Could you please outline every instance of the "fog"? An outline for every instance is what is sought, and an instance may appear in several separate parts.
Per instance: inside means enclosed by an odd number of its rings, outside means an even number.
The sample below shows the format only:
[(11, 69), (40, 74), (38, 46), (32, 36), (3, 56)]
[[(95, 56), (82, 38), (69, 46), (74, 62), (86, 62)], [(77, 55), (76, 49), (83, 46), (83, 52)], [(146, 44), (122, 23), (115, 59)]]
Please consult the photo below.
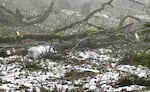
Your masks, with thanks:
[[(5, 3), (5, 5), (10, 7), (13, 8), (18, 8), (28, 11), (39, 9), (37, 10), (43, 10), (50, 5), (51, 0), (1, 0), (0, 3)], [(54, 0), (55, 4), (55, 8), (56, 7), (60, 9), (67, 9), (76, 10), (80, 10), (80, 9), (83, 5), (85, 3), (90, 3), (91, 5), (91, 9), (90, 11), (94, 10), (100, 7), (101, 7), (102, 3), (106, 2), (107, 1), (109, 0)], [(134, 13), (138, 13), (140, 14), (144, 13), (145, 10), (143, 6), (139, 5), (129, 1), (130, 0), (114, 0), (113, 3), (114, 7), (113, 9), (109, 9), (108, 12), (114, 13), (114, 12), (118, 14), (131, 13), (136, 14)], [(150, 1), (148, 0), (135, 0), (138, 1), (147, 5), (149, 5), (150, 3)]]
[(150, 47), (150, 0), (52, 0), (0, 0), (0, 92), (150, 92)]

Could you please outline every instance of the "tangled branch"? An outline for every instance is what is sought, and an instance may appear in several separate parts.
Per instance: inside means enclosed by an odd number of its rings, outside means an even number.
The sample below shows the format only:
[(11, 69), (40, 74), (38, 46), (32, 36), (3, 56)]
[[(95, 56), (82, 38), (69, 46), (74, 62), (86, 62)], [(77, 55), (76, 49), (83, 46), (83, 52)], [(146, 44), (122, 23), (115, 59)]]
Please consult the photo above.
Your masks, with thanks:
[(0, 23), (7, 25), (10, 24), (8, 25), (19, 24), (29, 25), (33, 24), (42, 23), (49, 15), (51, 11), (52, 13), (52, 8), (54, 4), (53, 1), (53, 0), (52, 1), (48, 9), (43, 13), (39, 15), (27, 17), (24, 16), (18, 8), (17, 8), (15, 12), (12, 11), (6, 7), (2, 5), (0, 7)]
[(77, 21), (62, 28), (56, 29), (55, 33), (57, 33), (65, 30), (69, 28), (72, 28), (74, 25), (81, 24), (84, 22), (87, 22), (95, 13), (103, 11), (107, 5), (112, 6), (111, 3), (115, 0), (111, 0), (107, 2), (103, 4), (102, 3), (102, 7), (98, 9), (95, 10), (88, 15), (88, 16), (81, 20)]

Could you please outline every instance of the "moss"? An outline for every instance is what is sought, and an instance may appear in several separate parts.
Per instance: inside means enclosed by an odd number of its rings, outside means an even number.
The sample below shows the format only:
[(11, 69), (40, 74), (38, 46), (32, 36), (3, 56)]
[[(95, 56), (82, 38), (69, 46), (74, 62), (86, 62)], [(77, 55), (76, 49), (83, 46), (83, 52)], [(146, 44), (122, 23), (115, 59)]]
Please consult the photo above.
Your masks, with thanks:
[(150, 91), (150, 87), (147, 87), (142, 90), (149, 92), (147, 91)]
[(119, 80), (117, 85), (120, 87), (134, 85), (138, 85), (143, 86), (150, 87), (150, 80), (146, 78), (142, 78), (144, 77), (140, 78), (139, 76), (133, 74), (125, 76), (120, 79)]
[(145, 66), (149, 68), (150, 68), (150, 54), (139, 54), (141, 55), (136, 55), (134, 56), (132, 61), (131, 64), (134, 65), (140, 65)]
[[(43, 87), (40, 87), (40, 92), (50, 92), (50, 90), (47, 89)], [(52, 91), (53, 92), (59, 92), (57, 91)]]

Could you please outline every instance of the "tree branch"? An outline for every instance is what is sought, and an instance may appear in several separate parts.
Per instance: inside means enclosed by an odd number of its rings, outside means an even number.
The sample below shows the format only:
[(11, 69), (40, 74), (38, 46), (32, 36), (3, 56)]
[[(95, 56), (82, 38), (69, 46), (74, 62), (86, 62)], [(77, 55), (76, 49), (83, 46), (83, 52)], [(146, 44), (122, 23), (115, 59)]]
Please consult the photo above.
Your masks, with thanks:
[[(39, 23), (43, 22), (49, 15), (51, 11), (52, 13), (52, 8), (54, 4), (53, 1), (53, 0), (52, 1), (47, 11), (44, 12), (46, 13), (39, 15), (41, 16), (36, 16), (29, 20), (26, 18), (25, 17), (25, 22), (23, 19), (22, 22), (23, 24), (28, 25)], [(37, 17), (38, 17), (38, 18), (37, 19)]]
[(43, 13), (39, 15), (28, 17), (26, 17), (22, 14), (21, 13), (19, 9), (17, 8), (15, 12), (11, 11), (11, 10), (6, 8), (6, 7), (1, 5), (0, 8), (0, 23), (5, 24), (13, 25), (14, 24), (20, 24), (29, 25), (44, 22), (42, 21), (46, 21), (45, 20), (49, 15), (51, 11), (52, 13), (53, 4), (54, 6), (53, 0), (52, 1), (48, 9)]
[(142, 23), (142, 21), (138, 18), (133, 16), (127, 15), (129, 16), (126, 16), (121, 19), (117, 29), (118, 31), (126, 28), (131, 25), (133, 24), (128, 24), (124, 26), (124, 23), (127, 18), (135, 19), (136, 20), (140, 23)]
[(150, 11), (147, 9), (150, 9), (150, 6), (148, 6), (145, 4), (138, 1), (133, 0), (129, 0), (129, 1), (137, 4), (145, 7), (146, 9), (146, 11), (149, 17), (150, 17)]
[(79, 24), (80, 24), (89, 20), (95, 13), (103, 11), (107, 5), (112, 6), (111, 3), (115, 0), (111, 0), (107, 2), (103, 4), (102, 3), (102, 7), (98, 9), (95, 10), (88, 15), (88, 16), (81, 20), (77, 21), (62, 28), (56, 29), (55, 33), (57, 33), (65, 30), (69, 28), (72, 28), (74, 25)]

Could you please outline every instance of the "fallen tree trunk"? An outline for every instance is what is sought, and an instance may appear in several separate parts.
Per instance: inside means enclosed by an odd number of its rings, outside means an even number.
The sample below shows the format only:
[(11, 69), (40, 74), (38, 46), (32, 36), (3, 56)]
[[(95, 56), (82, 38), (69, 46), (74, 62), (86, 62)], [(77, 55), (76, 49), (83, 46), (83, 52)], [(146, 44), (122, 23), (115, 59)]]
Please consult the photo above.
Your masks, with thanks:
[(67, 41), (57, 42), (59, 41), (51, 43), (45, 42), (47, 43), (34, 42), (34, 44), (30, 43), (32, 44), (24, 44), (26, 43), (22, 44), (24, 43), (20, 44), (16, 44), (12, 45), (11, 43), (10, 47), (8, 44), (7, 47), (5, 45), (1, 46), (0, 47), (0, 57), (4, 57), (14, 55), (25, 55), (27, 52), (28, 47), (30, 47), (34, 45), (36, 43), (38, 44), (36, 45), (45, 44), (54, 45), (55, 48), (57, 48), (58, 52), (62, 54), (66, 53), (67, 51), (71, 51), (76, 49), (80, 49), (84, 48), (84, 49), (86, 48), (93, 49), (106, 47), (112, 44), (113, 43), (115, 42), (103, 42), (101, 43), (93, 39), (94, 40), (88, 39), (85, 39), (81, 40), (73, 40)]
[[(71, 35), (63, 35), (65, 36), (54, 34), (45, 34), (47, 35), (41, 34), (27, 34), (20, 36), (15, 36), (9, 37), (11, 36), (6, 37), (4, 36), (0, 36), (0, 43), (7, 44), (7, 46), (5, 45), (1, 45), (0, 47), (0, 51), (2, 56), (7, 56), (6, 53), (8, 50), (12, 52), (15, 50), (13, 49), (19, 49), (12, 54), (10, 55), (23, 55), (26, 51), (27, 48), (36, 45), (43, 44), (54, 45), (54, 47), (56, 47), (60, 53), (64, 53), (69, 50), (70, 51), (77, 49), (87, 48), (91, 49), (102, 48), (110, 46), (113, 44), (117, 44), (119, 40), (117, 37), (119, 36), (117, 34), (116, 39), (114, 35), (115, 40), (110, 36), (105, 36), (107, 37), (100, 36), (103, 34), (105, 34), (105, 31), (97, 32), (93, 33), (92, 36), (87, 33), (89, 33), (88, 31), (80, 33)], [(100, 35), (96, 34), (99, 33)], [(33, 43), (29, 43), (32, 42), (33, 40)], [(11, 44), (11, 45), (8, 44), (12, 43)], [(29, 41), (24, 41), (27, 40)], [(40, 42), (43, 41), (42, 43)], [(24, 48), (26, 49), (21, 49)], [(20, 50), (22, 51), (17, 51)]]
[(125, 34), (116, 34), (117, 30), (116, 32), (114, 31), (110, 31), (109, 30), (109, 35), (104, 35), (107, 33), (108, 33), (106, 30), (102, 31), (92, 32), (89, 30), (90, 31), (80, 32), (78, 33), (65, 35), (57, 34), (51, 33), (53, 34), (26, 34), (22, 35), (10, 36), (0, 36), (0, 43), (21, 43), (25, 41), (26, 40), (42, 41), (50, 41), (54, 40), (65, 41), (77, 41), (77, 42), (83, 39), (87, 39), (85, 40), (91, 39), (89, 40), (94, 40), (94, 42), (110, 42), (119, 40), (119, 37), (123, 36)]
[(80, 38), (88, 36), (88, 34), (86, 33), (81, 33), (81, 34), (67, 35), (63, 36), (55, 34), (27, 34), (19, 36), (0, 36), (0, 43), (19, 43), (23, 41), (23, 40), (30, 39), (38, 41), (50, 41), (54, 39), (63, 40), (67, 40), (74, 39), (78, 36)]

